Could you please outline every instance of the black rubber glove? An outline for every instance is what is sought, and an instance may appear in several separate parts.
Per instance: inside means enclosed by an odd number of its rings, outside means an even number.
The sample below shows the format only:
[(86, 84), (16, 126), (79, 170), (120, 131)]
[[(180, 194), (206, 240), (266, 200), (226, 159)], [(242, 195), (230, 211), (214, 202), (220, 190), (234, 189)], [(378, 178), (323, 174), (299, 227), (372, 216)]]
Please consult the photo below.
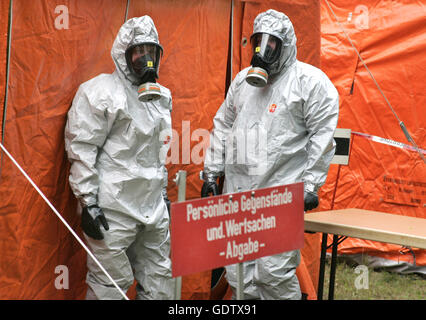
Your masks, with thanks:
[(218, 195), (219, 194), (219, 190), (218, 185), (216, 182), (217, 181), (210, 180), (204, 182), (201, 191), (201, 197), (209, 197), (210, 193), (211, 194), (214, 196)]
[(304, 211), (306, 211), (314, 209), (319, 205), (318, 195), (314, 193), (309, 192), (305, 192), (304, 195)]
[(103, 213), (102, 209), (95, 205), (91, 205), (93, 206), (84, 207), (82, 211), (82, 215), (81, 226), (85, 234), (92, 238), (96, 240), (100, 240), (104, 239), (104, 236), (99, 225), (102, 224), (105, 230), (109, 230), (109, 226)]

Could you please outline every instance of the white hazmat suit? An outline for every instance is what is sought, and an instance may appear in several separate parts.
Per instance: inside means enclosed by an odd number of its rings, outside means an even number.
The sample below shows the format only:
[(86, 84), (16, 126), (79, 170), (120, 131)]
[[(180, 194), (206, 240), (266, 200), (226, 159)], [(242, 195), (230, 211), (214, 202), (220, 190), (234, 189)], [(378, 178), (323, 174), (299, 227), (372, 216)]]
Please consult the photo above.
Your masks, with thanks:
[[(95, 240), (85, 235), (89, 246), (96, 257), (124, 292), (137, 280), (137, 299), (173, 299), (174, 283), (171, 276), (169, 216), (162, 192), (167, 184), (167, 172), (165, 168), (165, 161), (171, 134), (171, 116), (172, 100), (170, 91), (161, 85), (161, 99), (149, 102), (140, 102), (135, 78), (128, 68), (125, 57), (125, 49), (137, 43), (152, 42), (159, 44), (157, 31), (151, 18), (147, 16), (129, 19), (120, 29), (113, 44), (111, 52), (116, 69), (112, 74), (102, 74), (84, 83), (79, 87), (69, 111), (65, 132), (65, 145), (71, 165), (69, 181), (71, 188), (83, 207), (97, 205), (102, 209), (109, 225), (109, 230), (104, 232), (104, 240)], [(86, 280), (89, 286), (86, 298), (109, 299), (122, 299), (121, 295), (90, 257), (88, 257), (88, 272)]]
[[(229, 88), (226, 98), (214, 118), (214, 126), (204, 164), (204, 179), (215, 179), (225, 174), (224, 193), (232, 193), (304, 181), (305, 192), (316, 193), (319, 187), (325, 182), (328, 170), (335, 148), (333, 137), (338, 118), (338, 92), (325, 74), (317, 68), (297, 60), (296, 38), (291, 20), (284, 14), (271, 9), (258, 15), (254, 22), (254, 33), (266, 33), (277, 37), (281, 40), (282, 46), (279, 58), (271, 67), (268, 81), (265, 87), (254, 87), (245, 80), (250, 68), (245, 69), (238, 73)], [(265, 257), (244, 263), (244, 299), (301, 299), (300, 287), (295, 272), (300, 260), (300, 250)], [(234, 292), (237, 284), (236, 273), (236, 265), (226, 266), (226, 277)]]

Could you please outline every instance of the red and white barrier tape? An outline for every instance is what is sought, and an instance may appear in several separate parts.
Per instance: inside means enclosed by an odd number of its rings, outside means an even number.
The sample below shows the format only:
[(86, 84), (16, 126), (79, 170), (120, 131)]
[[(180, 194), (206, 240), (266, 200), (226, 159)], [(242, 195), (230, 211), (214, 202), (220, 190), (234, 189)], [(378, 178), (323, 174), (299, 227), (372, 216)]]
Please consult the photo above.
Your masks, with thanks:
[[(362, 137), (375, 142), (403, 149), (412, 151), (417, 152), (417, 150), (413, 147), (409, 145), (380, 137), (368, 134), (357, 132), (352, 131), (352, 134)], [(420, 149), (418, 150), (424, 154), (426, 154), (426, 150), (418, 148)]]

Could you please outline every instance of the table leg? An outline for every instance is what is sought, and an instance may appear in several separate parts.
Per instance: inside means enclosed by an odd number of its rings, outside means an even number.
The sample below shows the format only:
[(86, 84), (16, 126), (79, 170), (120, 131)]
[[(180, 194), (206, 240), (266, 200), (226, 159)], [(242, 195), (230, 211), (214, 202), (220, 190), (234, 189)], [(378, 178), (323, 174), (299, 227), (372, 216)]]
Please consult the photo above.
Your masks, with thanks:
[(323, 233), (322, 238), (321, 248), (320, 267), (319, 273), (318, 290), (317, 299), (322, 301), (323, 295), (324, 282), (325, 266), (326, 255), (327, 245), (327, 241), (328, 235), (327, 233)]
[(335, 275), (336, 273), (337, 255), (338, 239), (338, 235), (333, 235), (332, 254), (331, 258), (330, 275), (329, 290), (329, 294), (328, 299), (333, 301), (334, 297)]

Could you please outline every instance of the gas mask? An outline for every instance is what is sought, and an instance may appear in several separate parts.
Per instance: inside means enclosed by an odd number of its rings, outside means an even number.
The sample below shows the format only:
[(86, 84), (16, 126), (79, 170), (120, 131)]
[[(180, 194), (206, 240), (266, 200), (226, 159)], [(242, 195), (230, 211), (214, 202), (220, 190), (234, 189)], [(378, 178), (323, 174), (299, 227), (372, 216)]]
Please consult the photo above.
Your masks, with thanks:
[(276, 63), (280, 56), (282, 44), (280, 39), (272, 35), (265, 33), (256, 33), (251, 36), (251, 43), (253, 51), (253, 54), (251, 62), (251, 66), (246, 76), (246, 81), (251, 85), (257, 87), (264, 87), (267, 83), (273, 67), (274, 63)]
[(141, 43), (139, 44), (130, 46), (126, 51), (125, 54), (127, 65), (130, 71), (137, 80), (138, 88), (138, 99), (143, 102), (153, 101), (159, 99), (161, 96), (161, 91), (160, 87), (156, 82), (157, 79), (161, 56), (163, 51), (161, 46), (156, 43)]

